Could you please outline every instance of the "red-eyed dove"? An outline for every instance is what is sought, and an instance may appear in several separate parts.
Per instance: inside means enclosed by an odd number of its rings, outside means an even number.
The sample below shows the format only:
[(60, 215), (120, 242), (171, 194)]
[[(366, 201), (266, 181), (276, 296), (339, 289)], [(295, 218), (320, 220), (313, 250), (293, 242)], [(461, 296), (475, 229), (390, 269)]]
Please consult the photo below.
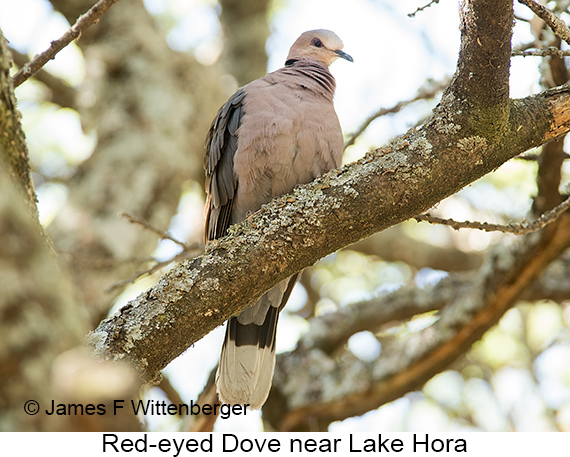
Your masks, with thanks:
[[(206, 143), (206, 239), (211, 240), (224, 236), (229, 226), (244, 219), (275, 197), (292, 191), (296, 185), (310, 182), (319, 175), (340, 166), (343, 150), (343, 139), (340, 125), (333, 104), (335, 80), (327, 67), (339, 57), (352, 62), (352, 58), (342, 51), (343, 44), (336, 34), (327, 30), (314, 30), (303, 33), (291, 47), (284, 67), (242, 87), (220, 109), (209, 130)], [(253, 409), (259, 409), (264, 404), (271, 386), (275, 361), (275, 333), (279, 313), (287, 301), (299, 274), (297, 274), (277, 285), (239, 315), (229, 319), (216, 377), (218, 395), (223, 402), (231, 404), (248, 404)]]

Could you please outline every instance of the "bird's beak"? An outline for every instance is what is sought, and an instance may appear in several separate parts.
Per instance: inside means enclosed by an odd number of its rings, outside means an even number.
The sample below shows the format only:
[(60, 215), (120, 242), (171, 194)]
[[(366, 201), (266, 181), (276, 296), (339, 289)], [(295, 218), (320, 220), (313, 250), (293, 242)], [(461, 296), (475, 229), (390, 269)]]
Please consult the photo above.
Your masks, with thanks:
[(336, 50), (334, 51), (337, 56), (346, 60), (350, 62), (353, 62), (353, 58), (349, 55), (341, 50)]

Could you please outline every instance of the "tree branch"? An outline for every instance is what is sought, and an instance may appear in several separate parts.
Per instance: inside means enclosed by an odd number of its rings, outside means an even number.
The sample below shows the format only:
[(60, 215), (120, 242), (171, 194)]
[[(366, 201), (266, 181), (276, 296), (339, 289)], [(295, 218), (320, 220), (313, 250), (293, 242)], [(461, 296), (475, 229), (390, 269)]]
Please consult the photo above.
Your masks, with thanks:
[(153, 233), (163, 240), (169, 240), (176, 244), (184, 249), (188, 247), (185, 243), (171, 236), (169, 233), (157, 228), (151, 224), (149, 222), (126, 211), (123, 211), (119, 214), (130, 222), (130, 223), (138, 225), (143, 228)]
[[(293, 194), (276, 199), (246, 221), (233, 227), (229, 236), (210, 244), (203, 255), (191, 261), (185, 261), (161, 278), (158, 284), (131, 302), (118, 313), (102, 322), (90, 338), (98, 353), (109, 358), (128, 358), (148, 382), (157, 378), (161, 369), (197, 340), (238, 312), (281, 280), (313, 263), (328, 254), (426, 210), (442, 199), (494, 169), (509, 158), (565, 132), (570, 128), (566, 113), (570, 104), (570, 88), (558, 88), (527, 99), (512, 101), (512, 122), (504, 139), (494, 144), (477, 135), (466, 122), (457, 130), (457, 116), (453, 123), (437, 115), (420, 131), (410, 133), (355, 163), (334, 171), (307, 185), (298, 187)], [(524, 124), (535, 128), (520, 130)], [(448, 134), (451, 128), (457, 132)]]
[[(508, 0), (465, 1), (462, 10), (462, 45), (457, 71), (440, 104), (425, 124), (355, 162), (296, 189), (293, 193), (276, 199), (241, 224), (233, 226), (228, 236), (209, 245), (204, 255), (181, 264), (162, 277), (158, 284), (139, 296), (101, 324), (89, 337), (98, 354), (109, 359), (126, 359), (132, 363), (146, 382), (155, 382), (160, 376), (160, 370), (192, 344), (231, 316), (238, 313), (277, 283), (327, 255), (370, 235), (423, 212), (438, 202), (526, 150), (561, 136), (570, 129), (570, 88), (565, 86), (523, 99), (508, 101), (508, 87), (512, 17), (512, 5)], [(477, 338), (484, 325), (464, 329), (460, 346), (470, 340), (464, 335), (471, 330)], [(445, 348), (434, 367), (441, 367), (450, 355)]]
[(382, 116), (399, 112), (405, 107), (419, 100), (432, 98), (447, 87), (449, 83), (448, 79), (436, 82), (430, 81), (428, 85), (420, 88), (415, 96), (410, 99), (396, 103), (395, 105), (389, 108), (381, 108), (376, 112), (367, 118), (356, 131), (350, 135), (344, 146), (345, 149), (349, 147), (355, 143), (357, 138), (364, 132), (373, 121)]
[(59, 39), (52, 41), (50, 47), (42, 53), (35, 56), (31, 61), (26, 64), (14, 75), (13, 80), (14, 88), (20, 85), (33, 75), (49, 61), (55, 58), (56, 54), (77, 38), (79, 38), (84, 31), (99, 20), (102, 15), (114, 4), (120, 0), (101, 0), (84, 14), (79, 17), (73, 26), (64, 33)]
[(512, 233), (517, 235), (521, 235), (533, 232), (542, 229), (559, 218), (565, 212), (570, 208), (570, 198), (568, 198), (551, 210), (543, 214), (533, 222), (512, 223), (505, 225), (483, 222), (465, 221), (461, 222), (450, 219), (444, 219), (426, 214), (415, 216), (416, 221), (424, 221), (435, 224), (439, 224), (448, 226), (456, 230), (463, 228), (468, 228), (486, 231), (499, 231), (505, 233)]
[[(570, 244), (570, 214), (566, 214), (549, 229), (519, 238), (510, 246), (499, 245), (477, 274), (466, 278), (457, 275), (444, 279), (428, 290), (421, 290), (410, 285), (376, 301), (350, 306), (340, 312), (324, 316), (311, 322), (311, 330), (300, 342), (294, 352), (278, 358), (274, 388), (263, 413), (274, 429), (282, 431), (307, 430), (310, 423), (318, 423), (321, 430), (331, 422), (367, 412), (422, 386), (429, 379), (458, 358), (511, 308), (521, 295)], [(373, 363), (366, 363), (351, 356), (331, 357), (331, 351), (357, 331), (367, 330), (376, 331), (378, 326), (396, 318), (410, 318), (405, 312), (425, 312), (441, 308), (436, 322), (424, 330), (390, 344)], [(341, 379), (337, 376), (339, 372), (347, 375)]]
[[(538, 169), (536, 178), (538, 193), (533, 200), (532, 212), (536, 215), (552, 209), (561, 203), (563, 199), (559, 190), (562, 177), (562, 167), (565, 159), (564, 144), (565, 136), (544, 145), (541, 149), (538, 161)], [(553, 55), (546, 63), (549, 65), (540, 65), (543, 85), (549, 88), (562, 85), (568, 82), (569, 75), (565, 63), (565, 59), (557, 55)], [(554, 46), (561, 47), (561, 41), (559, 37), (554, 37)]]
[[(179, 206), (184, 183), (189, 180), (203, 181), (202, 167), (204, 135), (210, 120), (223, 100), (217, 83), (220, 75), (216, 66), (203, 67), (187, 54), (171, 50), (141, 0), (117, 3), (109, 14), (104, 15), (96, 27), (91, 27), (77, 43), (82, 50), (88, 68), (95, 65), (98, 70), (90, 75), (89, 83), (81, 86), (81, 99), (97, 101), (79, 106), (82, 125), (85, 129), (96, 128), (97, 142), (95, 150), (66, 183), (69, 190), (69, 198), (48, 229), (58, 251), (69, 253), (70, 268), (81, 298), (92, 319), (92, 328), (107, 314), (113, 300), (121, 292), (118, 287), (107, 293), (109, 286), (122, 278), (131, 278), (138, 274), (141, 262), (128, 262), (128, 259), (150, 259), (156, 248), (156, 236), (129, 223), (117, 215), (123, 210), (139, 215), (154, 226), (165, 230)], [(76, 11), (85, 9), (86, 0), (52, 0), (53, 6), (68, 17), (77, 17)], [(99, 264), (83, 260), (98, 259)], [(108, 262), (103, 269), (100, 262)], [(120, 124), (121, 134), (116, 133)]]
[(409, 17), (415, 17), (416, 14), (428, 8), (434, 4), (438, 4), (440, 0), (430, 0), (426, 5), (419, 7), (413, 12), (408, 14)]
[(35, 190), (32, 181), (29, 160), (29, 154), (24, 132), (21, 126), (21, 115), (16, 106), (16, 100), (10, 78), (9, 73), (12, 63), (12, 58), (5, 39), (0, 30), (0, 149), (0, 162), (7, 167), (8, 172), (19, 185), (21, 191), (26, 197), (26, 203), (32, 214), (38, 219)]
[[(35, 79), (45, 85), (49, 92), (47, 100), (62, 107), (77, 109), (76, 98), (77, 93), (75, 89), (69, 85), (66, 81), (51, 74), (43, 69), (39, 69), (34, 75)], [(17, 66), (22, 67), (28, 62), (28, 57), (14, 49), (10, 48), (14, 61)]]
[(561, 50), (553, 46), (546, 49), (526, 50), (516, 50), (512, 52), (512, 56), (523, 56), (521, 57), (535, 56), (542, 57), (557, 56), (561, 58), (568, 57), (570, 56), (570, 51), (566, 50)]
[[(95, 361), (87, 348), (78, 349), (89, 326), (81, 309), (77, 305), (70, 279), (54, 254), (50, 242), (39, 223), (24, 134), (21, 127), (11, 80), (7, 74), (12, 62), (3, 36), (0, 32), (0, 132), (0, 204), (0, 316), (0, 331), (3, 349), (0, 353), (0, 423), (14, 431), (59, 431), (63, 430), (96, 431), (113, 429), (126, 430), (140, 430), (140, 424), (134, 415), (125, 414), (79, 418), (75, 416), (54, 418), (47, 415), (45, 406), (55, 402), (105, 403), (111, 399), (132, 396), (139, 387), (130, 369), (115, 364), (110, 367)], [(37, 415), (23, 414), (22, 407), (32, 394), (38, 405)], [(102, 388), (94, 383), (86, 387), (84, 378), (96, 379), (102, 368), (109, 382)], [(78, 376), (84, 376), (80, 382), (69, 377)], [(79, 361), (78, 352), (84, 355)]]
[(570, 31), (565, 23), (547, 8), (544, 5), (540, 4), (533, 0), (517, 0), (522, 4), (526, 5), (530, 9), (550, 27), (556, 36), (570, 44)]

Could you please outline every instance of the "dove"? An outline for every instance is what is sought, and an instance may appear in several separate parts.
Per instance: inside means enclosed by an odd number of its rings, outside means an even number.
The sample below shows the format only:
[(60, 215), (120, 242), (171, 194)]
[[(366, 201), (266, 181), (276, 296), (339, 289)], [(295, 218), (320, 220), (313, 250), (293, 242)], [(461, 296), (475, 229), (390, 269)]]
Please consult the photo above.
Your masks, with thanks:
[[(352, 57), (342, 51), (343, 43), (337, 35), (329, 30), (320, 29), (305, 32), (293, 43), (286, 59), (285, 66), (243, 86), (221, 107), (212, 123), (207, 136), (205, 164), (206, 178), (205, 232), (206, 242), (223, 237), (231, 225), (243, 220), (275, 197), (291, 192), (296, 185), (308, 183), (320, 175), (340, 166), (343, 153), (343, 139), (341, 127), (334, 107), (335, 80), (328, 67), (339, 58), (352, 62)], [(216, 375), (218, 397), (225, 403), (248, 405), (252, 409), (260, 409), (266, 401), (271, 387), (275, 363), (276, 331), (279, 313), (285, 305), (298, 278), (299, 272), (274, 287), (238, 315), (229, 319)]]

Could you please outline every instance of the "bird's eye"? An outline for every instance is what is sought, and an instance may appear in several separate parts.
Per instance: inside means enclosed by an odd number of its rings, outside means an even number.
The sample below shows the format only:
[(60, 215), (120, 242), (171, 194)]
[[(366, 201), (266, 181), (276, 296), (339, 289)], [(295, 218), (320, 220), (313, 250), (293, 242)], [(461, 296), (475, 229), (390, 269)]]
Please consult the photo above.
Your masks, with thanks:
[(323, 44), (321, 40), (317, 38), (313, 38), (311, 42), (311, 45), (316, 47), (319, 48), (323, 47)]

